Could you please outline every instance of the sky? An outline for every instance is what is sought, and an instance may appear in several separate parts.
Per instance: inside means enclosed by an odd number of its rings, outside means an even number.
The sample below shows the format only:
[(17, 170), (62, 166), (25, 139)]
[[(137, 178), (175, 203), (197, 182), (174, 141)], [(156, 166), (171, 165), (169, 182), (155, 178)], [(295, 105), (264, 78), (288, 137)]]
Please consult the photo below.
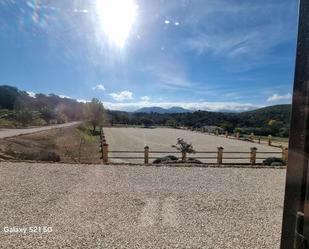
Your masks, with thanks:
[(55, 94), (72, 98), (82, 101), (88, 101), (95, 97), (102, 101), (106, 108), (117, 110), (133, 111), (142, 107), (157, 106), (165, 108), (177, 106), (193, 110), (227, 111), (243, 111), (276, 104), (290, 103), (293, 83), (297, 32), (298, 1), (292, 0), (101, 0), (0, 0), (0, 85), (13, 85), (32, 94), (36, 93)]

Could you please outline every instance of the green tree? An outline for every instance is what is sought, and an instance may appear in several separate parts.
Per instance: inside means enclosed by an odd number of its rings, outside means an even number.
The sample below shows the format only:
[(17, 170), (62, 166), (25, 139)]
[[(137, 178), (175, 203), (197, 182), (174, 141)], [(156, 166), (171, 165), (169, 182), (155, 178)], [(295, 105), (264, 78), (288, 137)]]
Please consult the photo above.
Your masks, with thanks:
[(173, 118), (169, 118), (166, 122), (166, 125), (170, 127), (174, 127), (173, 128), (177, 127), (177, 120), (176, 119), (172, 117)]
[(282, 121), (274, 120), (269, 120), (268, 123), (268, 125), (271, 130), (272, 135), (278, 135), (278, 134), (283, 127), (284, 129), (284, 125)]
[(97, 126), (102, 125), (104, 120), (105, 114), (104, 106), (103, 106), (102, 102), (95, 98), (93, 98), (91, 102), (87, 103), (86, 108), (86, 116), (93, 128), (93, 134), (95, 131)]
[(0, 109), (7, 109), (12, 110), (14, 107), (15, 102), (19, 94), (19, 92), (17, 88), (11, 86), (3, 85), (4, 86), (0, 86)]

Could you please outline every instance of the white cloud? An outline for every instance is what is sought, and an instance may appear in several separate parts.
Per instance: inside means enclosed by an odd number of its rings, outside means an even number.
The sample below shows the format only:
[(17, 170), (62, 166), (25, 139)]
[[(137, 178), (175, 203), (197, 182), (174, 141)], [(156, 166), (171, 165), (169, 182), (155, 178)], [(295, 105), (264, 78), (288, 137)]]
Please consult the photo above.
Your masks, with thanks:
[(164, 22), (165, 24), (169, 24), (171, 22), (169, 20), (165, 20)]
[(92, 86), (92, 90), (96, 90), (105, 91), (106, 90), (104, 86), (101, 84), (99, 84), (97, 85), (93, 87)]
[(59, 95), (60, 98), (65, 98), (72, 99), (72, 97), (64, 95)]
[(118, 93), (113, 93), (109, 94), (113, 99), (120, 102), (120, 101), (129, 100), (133, 99), (133, 93), (129, 91), (126, 90)]
[(267, 101), (270, 102), (274, 102), (284, 100), (291, 100), (292, 96), (289, 92), (288, 94), (284, 95), (274, 94), (272, 96), (268, 97)]
[(90, 102), (89, 100), (81, 99), (77, 99), (77, 102), (81, 103), (85, 103)]
[(143, 96), (142, 98), (141, 96), (141, 100), (147, 102), (151, 99), (147, 96)]
[(30, 97), (35, 98), (36, 97), (34, 92), (28, 91), (27, 92), (27, 93)]
[(177, 26), (181, 24), (179, 22), (175, 22), (174, 25)]
[(135, 111), (143, 107), (152, 107), (157, 106), (155, 107), (170, 108), (176, 106), (191, 110), (220, 111), (230, 111), (237, 112), (246, 111), (262, 107), (264, 107), (260, 105), (256, 105), (248, 103), (226, 102), (207, 102), (203, 101), (197, 102), (149, 102), (145, 103), (144, 101), (138, 101), (140, 102), (122, 103), (104, 102), (104, 106), (105, 106), (109, 109), (114, 110), (131, 111)]

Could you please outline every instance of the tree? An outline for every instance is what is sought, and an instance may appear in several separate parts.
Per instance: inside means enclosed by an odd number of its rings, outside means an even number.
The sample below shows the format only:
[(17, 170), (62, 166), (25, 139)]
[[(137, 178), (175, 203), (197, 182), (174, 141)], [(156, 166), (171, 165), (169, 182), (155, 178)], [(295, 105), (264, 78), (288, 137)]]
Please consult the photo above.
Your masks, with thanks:
[(86, 116), (89, 121), (93, 127), (93, 134), (95, 131), (97, 126), (101, 125), (103, 123), (105, 115), (105, 111), (102, 102), (95, 98), (93, 98), (91, 102), (87, 103), (86, 108)]
[(16, 115), (16, 119), (21, 125), (25, 127), (26, 126), (32, 122), (34, 118), (33, 112), (29, 111), (31, 110), (25, 109), (23, 110), (19, 110)]
[(0, 109), (7, 109), (12, 110), (14, 107), (15, 102), (19, 94), (19, 92), (17, 88), (11, 86), (3, 85), (4, 86), (0, 86)]
[(166, 125), (170, 127), (174, 127), (173, 128), (177, 127), (177, 120), (176, 119), (172, 117), (173, 118), (169, 118), (166, 122)]
[(175, 148), (182, 153), (182, 161), (186, 161), (186, 156), (187, 152), (189, 154), (197, 152), (193, 149), (193, 147), (191, 143), (190, 144), (186, 142), (185, 142), (183, 138), (178, 138), (177, 141), (176, 145), (172, 145), (173, 148)]
[(270, 126), (271, 132), (274, 135), (278, 135), (278, 134), (280, 131), (284, 126), (283, 127), (283, 123), (282, 121), (274, 120), (269, 120), (268, 123), (269, 128)]
[(151, 126), (152, 124), (153, 126), (153, 122), (154, 123), (152, 119), (148, 118), (144, 117), (146, 118), (144, 118), (140, 121), (144, 124), (142, 125), (147, 128)]
[(47, 123), (49, 123), (51, 120), (56, 119), (56, 115), (55, 111), (52, 110), (52, 109), (45, 107), (43, 107), (40, 111), (40, 112), (42, 119), (45, 119), (43, 120)]

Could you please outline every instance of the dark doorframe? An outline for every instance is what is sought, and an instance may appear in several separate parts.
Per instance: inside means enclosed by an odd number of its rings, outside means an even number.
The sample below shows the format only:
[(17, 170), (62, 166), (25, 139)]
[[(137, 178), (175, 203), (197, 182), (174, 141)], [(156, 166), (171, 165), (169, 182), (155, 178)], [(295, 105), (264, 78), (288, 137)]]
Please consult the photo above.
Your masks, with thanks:
[[(308, 179), (309, 151), (309, 0), (300, 0), (298, 36), (294, 85), (293, 94), (291, 122), (289, 149), (289, 157), (287, 170), (284, 207), (281, 243), (281, 249), (304, 248), (309, 248), (305, 245), (309, 239), (309, 203), (304, 202), (309, 196), (309, 183)], [(296, 231), (297, 212), (299, 217), (297, 228), (298, 234)], [(304, 214), (304, 223), (300, 222), (303, 214)]]

